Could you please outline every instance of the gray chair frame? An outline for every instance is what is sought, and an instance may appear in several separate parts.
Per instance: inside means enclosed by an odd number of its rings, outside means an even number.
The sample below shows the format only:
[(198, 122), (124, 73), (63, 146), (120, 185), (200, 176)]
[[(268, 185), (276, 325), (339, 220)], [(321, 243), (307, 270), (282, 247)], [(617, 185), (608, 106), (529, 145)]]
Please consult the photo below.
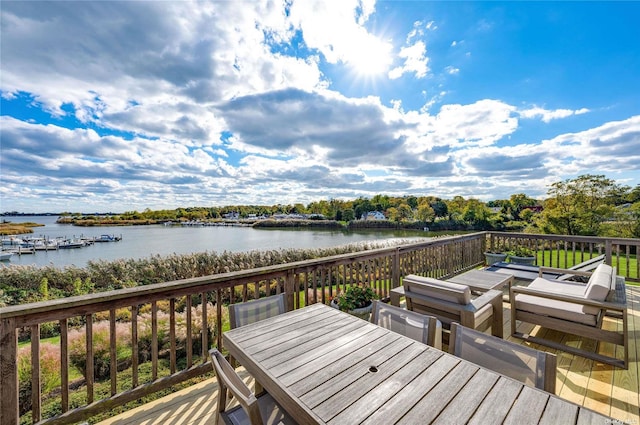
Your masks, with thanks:
[[(510, 287), (509, 299), (511, 307), (511, 335), (518, 338), (600, 362), (625, 369), (629, 368), (629, 344), (628, 317), (625, 279), (621, 276), (617, 276), (615, 267), (612, 278), (612, 287), (605, 301), (595, 301), (583, 298), (538, 290), (534, 288), (524, 287)], [(595, 326), (570, 321), (547, 314), (537, 314), (517, 308), (516, 298), (518, 294), (531, 295), (547, 301), (554, 300), (585, 306), (595, 307), (601, 309)], [(598, 346), (600, 342), (609, 342), (623, 347), (622, 359), (617, 357), (614, 349), (614, 356), (610, 356), (572, 346), (544, 338), (517, 331), (517, 321), (536, 325), (565, 333), (595, 340)], [(602, 327), (603, 320), (607, 316), (622, 321), (622, 329), (618, 331), (617, 327), (610, 329)], [(591, 272), (584, 272), (572, 271), (577, 275), (591, 276)], [(566, 281), (549, 280), (562, 286)]]
[[(233, 330), (238, 327), (281, 314), (287, 311), (286, 304), (286, 293), (280, 294), (239, 303), (229, 304), (229, 309), (230, 326)], [(260, 317), (252, 317), (252, 314)], [(261, 310), (264, 314), (260, 315)]]
[[(261, 425), (273, 423), (280, 424), (295, 424), (294, 420), (286, 413), (268, 393), (264, 393), (257, 398), (218, 350), (214, 348), (209, 351), (210, 356), (218, 384), (218, 392), (216, 414), (214, 424), (218, 425), (221, 419), (228, 425), (247, 422), (251, 425)], [(239, 405), (227, 410), (227, 390), (235, 397)]]
[(417, 339), (405, 334), (404, 335), (423, 343), (436, 348), (441, 349), (441, 342), (439, 347), (436, 343), (438, 327), (437, 326), (437, 319), (432, 316), (422, 314), (384, 303), (378, 300), (374, 300), (373, 303), (370, 321), (374, 324), (391, 330), (382, 319), (381, 310), (385, 310), (394, 317), (400, 319), (411, 319), (415, 322), (422, 324), (422, 338)]
[[(230, 328), (232, 329), (284, 313), (287, 311), (286, 305), (286, 294), (283, 293), (275, 295), (245, 302), (232, 304), (228, 306), (229, 312)], [(260, 383), (255, 381), (255, 392), (260, 395), (264, 390)], [(237, 363), (235, 359), (231, 357), (230, 362), (233, 368), (237, 367)], [(260, 315), (261, 311), (265, 314)]]
[[(535, 376), (531, 379), (535, 387), (554, 394), (556, 383), (556, 368), (557, 364), (556, 355), (495, 337), (463, 326), (458, 323), (452, 323), (449, 344), (449, 353), (499, 373), (517, 380), (524, 381), (514, 374), (510, 374), (508, 368), (500, 367), (506, 362), (517, 368), (516, 361), (521, 361), (514, 353), (522, 353), (530, 359), (535, 359), (535, 369), (530, 373)], [(473, 344), (473, 348), (481, 351), (488, 356), (495, 356), (495, 362), (490, 363), (480, 361), (476, 358), (465, 356), (464, 347), (470, 345), (463, 342), (465, 336), (481, 340), (482, 344)]]

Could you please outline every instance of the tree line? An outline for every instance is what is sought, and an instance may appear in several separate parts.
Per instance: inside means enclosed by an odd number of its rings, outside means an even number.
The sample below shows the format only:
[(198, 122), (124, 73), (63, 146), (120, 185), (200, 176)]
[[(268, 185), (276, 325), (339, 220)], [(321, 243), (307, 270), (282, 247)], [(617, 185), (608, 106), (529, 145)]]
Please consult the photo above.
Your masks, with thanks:
[[(513, 194), (507, 199), (484, 202), (477, 199), (458, 196), (448, 199), (431, 196), (393, 196), (378, 194), (370, 198), (361, 197), (351, 200), (332, 199), (315, 201), (305, 205), (301, 203), (266, 205), (234, 205), (218, 207), (189, 207), (170, 210), (158, 210), (130, 211), (110, 216), (110, 220), (149, 222), (196, 220), (219, 220), (235, 212), (241, 220), (253, 217), (270, 217), (277, 214), (305, 214), (336, 221), (349, 222), (361, 219), (370, 212), (381, 211), (388, 221), (403, 224), (419, 223), (439, 229), (518, 230), (534, 233), (628, 237), (640, 238), (640, 184), (633, 188), (619, 184), (603, 175), (593, 175), (589, 174), (551, 184), (545, 199), (534, 199), (522, 193)], [(78, 217), (82, 214), (64, 212), (61, 216)], [(85, 215), (82, 220), (92, 219)]]

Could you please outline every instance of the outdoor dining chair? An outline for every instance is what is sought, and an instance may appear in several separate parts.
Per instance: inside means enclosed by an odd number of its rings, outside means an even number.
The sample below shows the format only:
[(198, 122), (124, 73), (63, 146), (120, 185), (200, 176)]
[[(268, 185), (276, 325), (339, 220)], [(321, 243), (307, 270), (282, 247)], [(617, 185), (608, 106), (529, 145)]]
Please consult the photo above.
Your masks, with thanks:
[[(225, 424), (230, 425), (248, 424), (253, 425), (286, 424), (297, 424), (277, 403), (272, 396), (265, 392), (261, 395), (256, 397), (219, 351), (214, 348), (209, 351), (218, 384), (218, 398), (214, 424), (218, 425), (221, 418)], [(227, 410), (227, 391), (233, 394), (239, 405)]]
[(266, 319), (286, 312), (286, 302), (285, 293), (271, 296), (245, 302), (233, 304), (229, 305), (230, 328), (232, 329)]
[(442, 349), (442, 324), (434, 317), (414, 312), (375, 300), (374, 299), (370, 322), (415, 340), (434, 347), (438, 349)]
[(449, 353), (481, 366), (512, 378), (531, 386), (544, 390), (552, 394), (555, 394), (556, 370), (556, 355), (541, 351), (474, 330), (463, 326), (458, 323), (452, 323), (449, 344)]
[[(229, 305), (229, 312), (230, 328), (233, 329), (275, 316), (286, 312), (286, 302), (285, 293), (280, 294), (249, 301)], [(258, 395), (262, 392), (262, 387), (256, 380), (255, 385), (255, 390)], [(234, 369), (237, 365), (235, 359), (231, 358), (230, 363)]]

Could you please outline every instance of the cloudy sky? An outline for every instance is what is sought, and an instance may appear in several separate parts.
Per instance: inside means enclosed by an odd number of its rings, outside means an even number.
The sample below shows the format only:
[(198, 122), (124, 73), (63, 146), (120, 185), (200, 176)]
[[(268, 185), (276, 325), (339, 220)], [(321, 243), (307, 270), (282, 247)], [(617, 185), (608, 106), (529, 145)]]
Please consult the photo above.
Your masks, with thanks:
[(550, 183), (585, 174), (602, 174), (630, 187), (640, 183), (640, 2), (447, 2), (343, 0), (229, 1), (48, 1), (1, 1), (1, 116), (0, 211), (68, 211), (99, 212), (242, 204), (267, 205), (367, 197), (377, 194), (503, 199), (516, 192), (544, 198)]

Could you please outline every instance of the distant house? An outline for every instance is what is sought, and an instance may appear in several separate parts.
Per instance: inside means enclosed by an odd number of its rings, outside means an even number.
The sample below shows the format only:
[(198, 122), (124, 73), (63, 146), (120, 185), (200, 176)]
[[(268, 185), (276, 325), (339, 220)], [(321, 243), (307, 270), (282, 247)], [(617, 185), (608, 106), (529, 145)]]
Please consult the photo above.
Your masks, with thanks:
[(227, 219), (231, 219), (235, 220), (239, 219), (239, 213), (237, 212), (231, 212), (223, 214), (223, 218)]
[(386, 220), (386, 218), (382, 212), (378, 211), (370, 211), (363, 215), (362, 219), (365, 220)]

